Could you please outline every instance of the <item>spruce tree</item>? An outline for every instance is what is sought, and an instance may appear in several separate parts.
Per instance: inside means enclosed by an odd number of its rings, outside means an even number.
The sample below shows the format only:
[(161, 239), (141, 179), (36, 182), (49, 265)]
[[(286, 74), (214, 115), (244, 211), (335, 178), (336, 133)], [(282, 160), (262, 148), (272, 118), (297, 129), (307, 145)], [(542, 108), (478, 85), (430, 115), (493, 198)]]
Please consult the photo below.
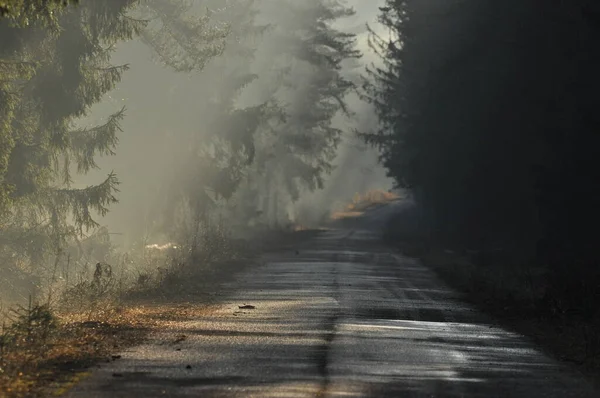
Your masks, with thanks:
[[(175, 10), (180, 8), (169, 8), (169, 12), (174, 18), (169, 21), (164, 8), (160, 8), (164, 20), (168, 20), (168, 27), (161, 22), (159, 30), (168, 29), (169, 35), (161, 37), (161, 42), (154, 40), (159, 36), (153, 32), (144, 35), (144, 40), (156, 52), (158, 60), (173, 71), (190, 74), (190, 84), (201, 87), (202, 93), (193, 104), (203, 116), (196, 130), (177, 132), (177, 140), (183, 153), (179, 157), (179, 167), (173, 169), (173, 176), (162, 188), (161, 209), (154, 212), (161, 220), (156, 228), (172, 238), (179, 238), (183, 222), (177, 215), (182, 212), (187, 213), (186, 220), (205, 219), (212, 217), (218, 208), (226, 208), (242, 183), (247, 179), (247, 170), (255, 160), (255, 134), (264, 121), (278, 109), (268, 100), (248, 106), (239, 104), (239, 97), (258, 77), (251, 69), (256, 46), (267, 27), (256, 23), (256, 8), (253, 0), (208, 0), (189, 5), (188, 12), (181, 14)], [(167, 45), (174, 56), (165, 57), (163, 51), (165, 44), (174, 39), (177, 45)], [(188, 24), (195, 20), (197, 29), (181, 28), (181, 24)], [(158, 25), (150, 25), (149, 29), (156, 29)], [(177, 32), (177, 38), (172, 34), (173, 30)]]
[(209, 1), (173, 0), (150, 0), (140, 3), (136, 9), (136, 13), (140, 19), (150, 21), (148, 26), (141, 35), (142, 40), (152, 48), (158, 61), (175, 71), (188, 73), (201, 71), (211, 59), (222, 54), (231, 28), (228, 21), (222, 18), (224, 10), (229, 11), (230, 1), (219, 4)]
[[(84, 2), (76, 6), (50, 8), (51, 21), (41, 18), (24, 21), (23, 14), (9, 15), (0, 20), (0, 99), (0, 123), (1, 233), (4, 253), (11, 252), (30, 258), (29, 265), (36, 266), (48, 252), (59, 256), (67, 241), (97, 226), (96, 216), (105, 215), (111, 203), (115, 202), (118, 183), (117, 176), (110, 172), (106, 179), (97, 185), (81, 188), (73, 187), (74, 173), (83, 174), (97, 167), (95, 157), (114, 154), (118, 140), (119, 124), (124, 115), (124, 109), (117, 109), (103, 125), (79, 129), (75, 123), (119, 81), (128, 65), (111, 65), (110, 56), (114, 45), (121, 41), (130, 39), (140, 33), (145, 23), (127, 18), (126, 14), (137, 2), (132, 0), (114, 1), (102, 0)], [(33, 250), (28, 237), (38, 236), (33, 240), (41, 245)]]
[(325, 176), (332, 171), (332, 165), (343, 131), (332, 123), (336, 116), (349, 114), (344, 97), (355, 88), (355, 84), (341, 71), (345, 63), (362, 56), (356, 48), (355, 34), (342, 32), (334, 26), (341, 19), (354, 15), (354, 10), (348, 7), (342, 1), (312, 0), (302, 3), (289, 1), (270, 4), (281, 22), (275, 26), (272, 34), (282, 50), (276, 69), (272, 71), (275, 84), (273, 95), (285, 114), (285, 118), (277, 121), (274, 128), (264, 131), (262, 140), (264, 145), (261, 156), (264, 175), (260, 190), (265, 194), (264, 212), (272, 221), (282, 218), (286, 202), (297, 200), (303, 189), (313, 190), (322, 188)]
[(35, 20), (44, 19), (48, 22), (56, 20), (55, 19), (54, 13), (60, 10), (69, 4), (77, 4), (80, 0), (0, 0), (0, 17), (7, 17), (22, 24), (26, 25)]

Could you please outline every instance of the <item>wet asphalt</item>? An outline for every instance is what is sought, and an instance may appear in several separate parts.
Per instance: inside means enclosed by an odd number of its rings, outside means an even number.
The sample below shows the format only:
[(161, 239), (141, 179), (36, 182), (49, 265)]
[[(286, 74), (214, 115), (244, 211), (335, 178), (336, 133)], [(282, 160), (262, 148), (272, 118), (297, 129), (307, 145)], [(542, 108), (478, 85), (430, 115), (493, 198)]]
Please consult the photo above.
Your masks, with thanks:
[(324, 231), (311, 240), (284, 251), (265, 255), (261, 265), (239, 274), (235, 280), (220, 288), (220, 298), (210, 315), (173, 324), (171, 329), (158, 334), (147, 343), (124, 352), (119, 360), (103, 365), (66, 395), (81, 398), (138, 397), (524, 397), (600, 397), (600, 393), (576, 371), (547, 357), (525, 338), (508, 331), (462, 302), (459, 296), (417, 261), (398, 254), (380, 242), (379, 229), (391, 210), (383, 208), (368, 213), (366, 217)]

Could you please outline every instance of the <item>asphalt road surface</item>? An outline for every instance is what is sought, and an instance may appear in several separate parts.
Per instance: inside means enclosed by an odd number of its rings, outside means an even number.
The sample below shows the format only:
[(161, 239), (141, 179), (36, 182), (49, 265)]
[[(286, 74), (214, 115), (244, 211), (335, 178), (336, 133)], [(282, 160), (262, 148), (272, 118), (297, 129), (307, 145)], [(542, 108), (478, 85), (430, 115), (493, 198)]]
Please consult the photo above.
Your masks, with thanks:
[[(395, 253), (380, 243), (377, 231), (390, 209), (383, 208), (344, 226), (328, 230), (293, 249), (265, 256), (262, 265), (239, 275), (236, 281), (224, 287), (222, 299), (210, 315), (177, 324), (148, 343), (123, 353), (121, 359), (102, 366), (67, 396), (86, 398), (103, 397), (459, 397), (599, 397), (599, 393), (575, 371), (543, 355), (525, 338), (507, 331), (460, 301), (457, 295), (418, 262)], [(177, 343), (175, 337), (182, 334), (188, 338)], [(245, 304), (255, 308), (240, 309)]]

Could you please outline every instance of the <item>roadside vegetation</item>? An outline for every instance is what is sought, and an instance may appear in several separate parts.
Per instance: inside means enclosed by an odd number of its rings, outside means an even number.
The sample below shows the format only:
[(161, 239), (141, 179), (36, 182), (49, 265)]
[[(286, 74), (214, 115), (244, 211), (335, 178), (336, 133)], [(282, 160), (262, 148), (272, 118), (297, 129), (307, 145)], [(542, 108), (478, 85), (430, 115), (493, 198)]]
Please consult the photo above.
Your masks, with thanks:
[(118, 257), (127, 259), (113, 268), (107, 263), (97, 263), (92, 277), (88, 280), (79, 279), (70, 284), (59, 282), (51, 286), (53, 290), (46, 301), (34, 301), (30, 298), (27, 304), (0, 308), (0, 396), (10, 398), (16, 397), (57, 396), (67, 391), (74, 384), (86, 377), (98, 364), (118, 360), (120, 352), (130, 346), (142, 343), (150, 333), (167, 329), (171, 323), (200, 317), (210, 312), (210, 305), (221, 296), (220, 286), (244, 270), (259, 265), (258, 256), (263, 253), (287, 249), (292, 245), (318, 234), (317, 230), (296, 231), (289, 229), (258, 231), (252, 240), (231, 239), (231, 235), (212, 227), (200, 236), (204, 243), (192, 252), (183, 247), (148, 245), (143, 256), (137, 257), (130, 253)]
[(382, 150), (382, 161), (399, 187), (409, 189), (416, 204), (411, 214), (405, 214), (390, 222), (388, 238), (408, 253), (416, 255), (479, 306), (505, 320), (558, 356), (600, 373), (600, 258), (596, 243), (600, 214), (599, 172), (597, 152), (600, 126), (594, 94), (600, 87), (597, 71), (600, 53), (597, 44), (600, 33), (595, 20), (600, 10), (596, 2), (585, 0), (565, 2), (506, 1), (420, 2), (390, 0), (381, 8), (380, 23), (388, 28), (389, 36), (371, 35), (371, 43), (382, 59), (382, 66), (371, 68), (364, 86), (364, 97), (376, 107), (381, 123), (380, 130), (364, 132), (365, 139)]
[(389, 203), (399, 199), (402, 197), (397, 193), (378, 189), (374, 189), (363, 193), (356, 193), (353, 197), (350, 203), (342, 205), (339, 209), (332, 211), (330, 218), (336, 220), (351, 217), (356, 217), (361, 215), (366, 211), (375, 207)]
[[(235, 242), (221, 229), (210, 227), (198, 235), (203, 244), (192, 250), (190, 246), (165, 245), (161, 247), (146, 245), (140, 253), (111, 253), (103, 263), (87, 264), (73, 260), (69, 277), (60, 263), (55, 280), (43, 283), (43, 293), (36, 300), (31, 296), (25, 305), (20, 304), (2, 308), (0, 336), (0, 395), (4, 397), (47, 396), (64, 391), (69, 385), (85, 375), (89, 368), (98, 363), (118, 359), (118, 353), (128, 346), (142, 342), (148, 333), (165, 326), (167, 322), (201, 313), (220, 283), (245, 267), (255, 264), (256, 252), (252, 252), (240, 242)], [(94, 270), (89, 279), (85, 279), (85, 266)], [(103, 247), (97, 242), (89, 247), (99, 250)]]

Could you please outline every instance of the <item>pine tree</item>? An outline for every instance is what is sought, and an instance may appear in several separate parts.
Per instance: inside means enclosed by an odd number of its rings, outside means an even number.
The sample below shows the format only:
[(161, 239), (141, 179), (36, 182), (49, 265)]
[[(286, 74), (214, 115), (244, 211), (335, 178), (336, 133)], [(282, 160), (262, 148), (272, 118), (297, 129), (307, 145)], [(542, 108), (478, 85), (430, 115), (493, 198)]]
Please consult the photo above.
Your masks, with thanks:
[(411, 164), (414, 159), (414, 153), (405, 150), (408, 114), (410, 113), (407, 99), (412, 81), (408, 81), (405, 74), (405, 61), (404, 53), (409, 45), (409, 33), (406, 27), (408, 22), (407, 13), (407, 5), (405, 1), (387, 1), (386, 6), (380, 8), (379, 23), (389, 31), (389, 38), (381, 37), (369, 26), (369, 46), (380, 57), (381, 65), (372, 65), (367, 68), (367, 78), (363, 80), (362, 95), (365, 100), (373, 105), (379, 119), (379, 127), (376, 131), (362, 132), (363, 138), (369, 143), (377, 146), (380, 151), (382, 164), (389, 170), (389, 174), (395, 179), (398, 186), (404, 188), (412, 188), (415, 182), (411, 172)]
[(345, 103), (345, 96), (356, 87), (341, 71), (345, 62), (358, 58), (362, 55), (355, 47), (355, 34), (341, 32), (333, 26), (339, 19), (354, 16), (354, 10), (345, 6), (342, 1), (312, 0), (307, 2), (278, 2), (272, 5), (282, 22), (274, 28), (273, 36), (282, 49), (278, 69), (273, 71), (275, 84), (273, 94), (285, 113), (285, 118), (273, 128), (264, 132), (261, 158), (264, 163), (263, 190), (266, 196), (265, 213), (274, 221), (281, 217), (287, 196), (292, 202), (298, 199), (302, 189), (314, 190), (322, 188), (325, 176), (332, 171), (332, 163), (336, 155), (336, 150), (343, 132), (332, 123), (336, 116), (349, 113)]
[(24, 25), (28, 24), (32, 21), (44, 19), (48, 22), (55, 21), (54, 13), (60, 10), (71, 3), (77, 4), (79, 0), (0, 0), (0, 17), (7, 17)]
[[(491, 210), (493, 201), (508, 203), (512, 201), (497, 183), (493, 189), (491, 182), (507, 177), (509, 168), (491, 168), (485, 165), (502, 152), (494, 150), (507, 144), (492, 141), (503, 136), (490, 134), (489, 119), (484, 115), (495, 106), (490, 103), (503, 96), (500, 84), (503, 68), (510, 67), (511, 57), (502, 41), (503, 35), (510, 36), (513, 20), (501, 18), (503, 7), (492, 2), (469, 2), (451, 3), (436, 1), (425, 4), (417, 1), (388, 1), (381, 9), (379, 21), (389, 33), (389, 37), (381, 37), (371, 30), (371, 46), (381, 58), (381, 63), (368, 69), (369, 80), (365, 80), (364, 91), (366, 99), (374, 105), (380, 120), (380, 129), (364, 134), (367, 141), (379, 147), (383, 164), (400, 187), (411, 188), (430, 212), (434, 228), (444, 239), (469, 241), (478, 245), (497, 245), (490, 233), (492, 223), (498, 225), (505, 220), (494, 220), (495, 214)], [(507, 22), (499, 26), (502, 19)]]
[(142, 36), (143, 41), (153, 49), (157, 58), (160, 62), (178, 72), (187, 72), (202, 71), (209, 61), (223, 53), (231, 28), (226, 20), (221, 18), (223, 11), (239, 5), (226, 4), (232, 2), (223, 2), (217, 5), (210, 1), (172, 0), (152, 0), (141, 3), (135, 11), (141, 15), (141, 19), (150, 21), (148, 28), (143, 31)]
[[(130, 39), (140, 33), (145, 23), (130, 19), (125, 15), (137, 1), (125, 0), (116, 2), (103, 0), (83, 3), (77, 6), (50, 8), (51, 21), (41, 18), (23, 22), (24, 14), (10, 15), (0, 21), (0, 75), (0, 121), (0, 140), (1, 216), (0, 233), (6, 250), (31, 258), (31, 264), (42, 260), (38, 255), (53, 253), (60, 256), (66, 241), (98, 225), (94, 215), (105, 215), (110, 205), (115, 202), (118, 183), (116, 176), (111, 172), (101, 184), (80, 189), (73, 188), (74, 173), (85, 173), (96, 167), (95, 157), (113, 154), (118, 141), (119, 123), (124, 115), (124, 109), (118, 110), (102, 125), (89, 128), (76, 128), (76, 121), (87, 114), (91, 106), (101, 100), (104, 94), (112, 89), (127, 69), (127, 65), (111, 65), (110, 56), (114, 45), (120, 41)], [(29, 244), (21, 238), (36, 235), (50, 252), (37, 249), (33, 255)]]

